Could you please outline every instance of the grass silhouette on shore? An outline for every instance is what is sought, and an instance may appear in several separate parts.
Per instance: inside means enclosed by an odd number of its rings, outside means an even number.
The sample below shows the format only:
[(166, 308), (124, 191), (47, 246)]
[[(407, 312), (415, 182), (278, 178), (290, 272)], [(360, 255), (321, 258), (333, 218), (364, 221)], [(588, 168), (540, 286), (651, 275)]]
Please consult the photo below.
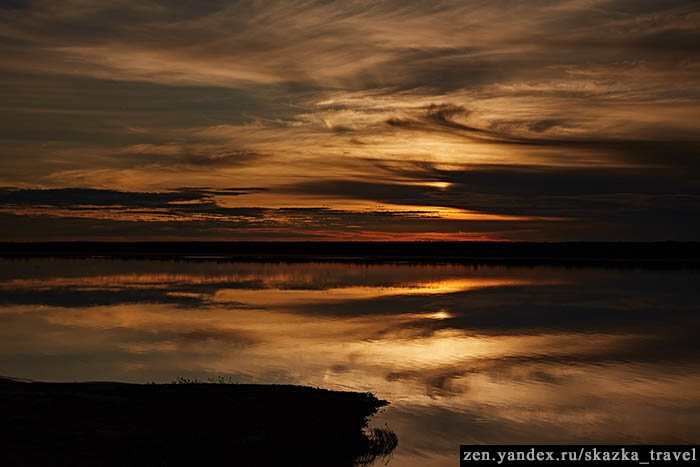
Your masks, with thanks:
[(223, 379), (209, 383), (182, 378), (171, 384), (132, 384), (105, 382), (68, 383), (27, 382), (0, 377), (0, 408), (7, 430), (1, 441), (3, 466), (95, 466), (173, 466), (214, 465), (223, 462), (229, 465), (271, 465), (342, 466), (365, 465), (390, 454), (398, 442), (396, 435), (387, 428), (367, 429), (368, 419), (387, 403), (368, 393), (341, 392), (300, 386), (235, 384)]

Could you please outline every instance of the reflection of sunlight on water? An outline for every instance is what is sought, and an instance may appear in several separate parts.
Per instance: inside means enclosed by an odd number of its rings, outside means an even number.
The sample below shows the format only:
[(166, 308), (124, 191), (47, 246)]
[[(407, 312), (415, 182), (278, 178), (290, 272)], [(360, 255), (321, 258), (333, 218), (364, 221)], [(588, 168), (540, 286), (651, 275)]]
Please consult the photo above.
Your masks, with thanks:
[(453, 317), (454, 316), (444, 310), (441, 310), (436, 312), (430, 313), (411, 315), (412, 316), (420, 318), (432, 319), (441, 320), (448, 319)]
[(316, 303), (326, 301), (336, 301), (355, 300), (396, 295), (418, 295), (454, 293), (488, 287), (499, 287), (521, 285), (525, 285), (531, 282), (526, 280), (500, 279), (489, 278), (485, 279), (452, 279), (437, 281), (404, 284), (399, 287), (367, 287), (353, 286), (333, 288), (328, 288), (320, 290), (305, 290), (269, 288), (263, 293), (258, 290), (232, 289), (220, 289), (216, 293), (212, 301), (223, 302), (241, 301), (253, 306), (286, 305), (304, 303)]
[[(697, 442), (700, 431), (700, 376), (696, 344), (678, 347), (696, 322), (682, 293), (696, 293), (671, 277), (668, 295), (658, 284), (666, 275), (643, 271), (627, 286), (620, 282), (632, 272), (526, 269), (474, 271), (452, 267), (373, 268), (356, 266), (276, 265), (204, 276), (192, 273), (125, 274), (37, 279), (25, 278), (0, 282), (8, 297), (0, 308), (6, 326), (0, 330), (0, 353), (4, 367), (14, 376), (51, 379), (169, 380), (181, 375), (232, 375), (241, 382), (297, 383), (336, 389), (371, 391), (393, 403), (375, 423), (388, 422), (401, 439), (392, 465), (454, 465), (453, 452), (457, 444), (526, 442)], [(15, 291), (50, 291), (52, 303), (26, 304), (20, 292), (15, 304), (8, 300)], [(667, 303), (661, 320), (655, 303)], [(137, 293), (163, 289), (160, 295)], [(617, 281), (616, 288), (600, 289)], [(632, 290), (639, 300), (628, 300)]]

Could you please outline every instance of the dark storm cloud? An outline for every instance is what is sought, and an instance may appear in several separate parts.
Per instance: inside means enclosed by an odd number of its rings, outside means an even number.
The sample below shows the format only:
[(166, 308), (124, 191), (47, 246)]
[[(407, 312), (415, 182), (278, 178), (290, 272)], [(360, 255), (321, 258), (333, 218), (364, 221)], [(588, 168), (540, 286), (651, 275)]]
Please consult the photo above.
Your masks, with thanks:
[(27, 4), (27, 0), (0, 0), (0, 9), (19, 9), (26, 8)]
[[(402, 184), (347, 180), (336, 180), (305, 182), (286, 188), (300, 193), (410, 205), (444, 206), (485, 213), (526, 216), (562, 218), (562, 222), (546, 227), (550, 229), (566, 229), (585, 220), (592, 229), (598, 229), (605, 223), (613, 224), (616, 232), (625, 231), (629, 238), (679, 238), (693, 239), (700, 226), (700, 173), (682, 165), (686, 163), (695, 164), (686, 154), (676, 152), (677, 158), (669, 157), (667, 161), (678, 166), (650, 168), (609, 168), (484, 165), (466, 167), (462, 170), (439, 169), (429, 164), (412, 164), (400, 169), (387, 169), (392, 173), (414, 180), (416, 184)], [(444, 187), (424, 186), (421, 182), (440, 182), (450, 184)], [(654, 151), (656, 145), (650, 144), (650, 150)], [(674, 154), (672, 144), (667, 150)]]
[[(424, 212), (409, 211), (362, 211), (356, 212), (325, 208), (232, 208), (220, 207), (212, 203), (200, 203), (169, 208), (166, 212), (162, 210), (145, 212), (153, 215), (148, 221), (132, 219), (139, 211), (132, 210), (125, 213), (108, 208), (83, 214), (82, 206), (76, 207), (58, 217), (50, 211), (28, 214), (16, 214), (0, 213), (0, 220), (11, 227), (0, 232), (2, 240), (38, 241), (42, 239), (71, 240), (87, 238), (109, 240), (125, 238), (138, 239), (182, 240), (195, 238), (199, 240), (258, 240), (262, 238), (270, 240), (325, 240), (342, 238), (349, 239), (364, 238), (371, 240), (379, 237), (391, 240), (403, 234), (417, 235), (424, 234), (429, 238), (431, 234), (453, 234), (466, 231), (487, 234), (497, 231), (512, 232), (535, 227), (538, 223), (529, 223), (461, 221), (443, 221), (438, 217), (431, 217)], [(372, 236), (361, 237), (365, 232)]]
[(425, 165), (420, 169), (404, 171), (408, 175), (414, 175), (418, 180), (425, 179), (454, 183), (460, 190), (478, 193), (512, 195), (604, 195), (630, 193), (649, 195), (676, 194), (700, 195), (700, 174), (684, 171), (684, 167), (625, 168), (611, 167), (589, 168), (508, 165), (483, 165), (466, 167), (462, 170), (444, 170)]
[[(440, 206), (493, 214), (531, 216), (532, 220), (511, 221), (442, 219), (427, 211), (401, 210), (349, 211), (322, 207), (300, 208), (226, 207), (217, 203), (213, 196), (244, 195), (258, 190), (247, 188), (218, 189), (184, 188), (170, 192), (154, 193), (80, 189), (42, 190), (1, 189), (0, 205), (18, 214), (24, 208), (59, 208), (67, 210), (60, 219), (50, 211), (19, 215), (4, 214), (12, 229), (5, 232), (9, 237), (30, 235), (34, 231), (60, 239), (79, 238), (87, 232), (97, 238), (111, 238), (123, 235), (184, 238), (190, 235), (205, 238), (227, 235), (260, 235), (261, 230), (272, 238), (319, 235), (324, 239), (328, 229), (348, 231), (425, 232), (451, 233), (463, 231), (493, 233), (537, 240), (541, 230), (557, 231), (559, 235), (595, 235), (595, 231), (603, 231), (594, 238), (605, 240), (620, 234), (632, 239), (674, 238), (687, 240), (698, 228), (697, 208), (700, 198), (695, 186), (687, 194), (663, 184), (644, 183), (652, 175), (641, 173), (638, 185), (616, 183), (616, 174), (605, 172), (534, 171), (530, 179), (522, 168), (484, 168), (463, 172), (430, 170), (428, 179), (446, 181), (453, 184), (446, 188), (337, 180), (302, 184), (287, 188), (301, 193), (344, 198), (354, 198), (401, 205)], [(141, 214), (154, 216), (148, 221), (132, 218)], [(297, 225), (303, 225), (305, 230), (294, 233), (289, 230)], [(164, 216), (175, 216), (181, 220), (160, 219)], [(208, 216), (194, 220), (191, 216)], [(539, 216), (553, 220), (538, 220)]]
[(216, 194), (224, 194), (228, 196), (234, 196), (248, 194), (261, 188), (231, 188), (220, 190), (205, 188), (181, 188), (164, 192), (133, 192), (112, 190), (77, 188), (42, 189), (0, 188), (0, 206), (47, 206), (64, 207), (93, 206), (117, 206), (129, 208), (154, 207), (167, 208), (172, 207), (172, 203), (199, 201), (206, 204), (206, 200)]

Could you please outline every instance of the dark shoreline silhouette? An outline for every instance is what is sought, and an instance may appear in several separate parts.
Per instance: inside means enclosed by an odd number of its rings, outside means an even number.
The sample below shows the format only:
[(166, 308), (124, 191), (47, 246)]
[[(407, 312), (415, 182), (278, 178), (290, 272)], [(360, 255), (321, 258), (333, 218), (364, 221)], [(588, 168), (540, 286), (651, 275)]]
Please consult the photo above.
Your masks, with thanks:
[(635, 267), (700, 267), (700, 242), (661, 242), (645, 243), (623, 242), (573, 242), (551, 243), (511, 242), (76, 242), (10, 243), (0, 243), (0, 257), (11, 258), (54, 257), (102, 257), (120, 259), (146, 259), (202, 261), (299, 262), (321, 261), (328, 262), (375, 263), (387, 262), (488, 264), (527, 265), (548, 264)]
[(265, 465), (352, 466), (358, 461), (366, 463), (390, 453), (396, 445), (396, 435), (388, 429), (365, 430), (369, 418), (387, 403), (368, 393), (341, 392), (300, 386), (204, 383), (188, 381), (183, 384), (133, 384), (106, 382), (64, 383), (26, 382), (0, 377), (0, 412), (3, 416), (4, 433), (0, 439), (0, 463), (5, 466), (119, 466), (132, 466)]

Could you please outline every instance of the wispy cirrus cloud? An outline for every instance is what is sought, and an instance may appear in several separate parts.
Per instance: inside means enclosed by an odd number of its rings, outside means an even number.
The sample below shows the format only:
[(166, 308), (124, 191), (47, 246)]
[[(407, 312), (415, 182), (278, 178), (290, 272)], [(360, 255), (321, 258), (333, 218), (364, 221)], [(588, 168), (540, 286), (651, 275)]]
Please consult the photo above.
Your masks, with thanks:
[[(696, 224), (687, 221), (695, 198), (699, 159), (697, 109), (700, 98), (700, 14), (694, 2), (677, 0), (662, 3), (619, 0), (436, 2), (231, 1), (177, 2), (119, 0), (108, 4), (81, 0), (4, 2), (0, 10), (1, 94), (4, 120), (0, 184), (29, 189), (98, 189), (161, 194), (182, 186), (257, 186), (267, 190), (215, 202), (207, 209), (320, 209), (349, 216), (340, 225), (352, 226), (357, 212), (433, 212), (445, 222), (432, 233), (482, 231), (456, 222), (491, 218), (497, 238), (581, 239), (605, 237), (613, 225), (622, 225), (613, 238), (627, 238), (650, 226), (653, 211), (662, 207), (680, 229), (671, 238), (696, 238)], [(354, 234), (363, 238), (391, 228), (366, 225)], [(518, 217), (522, 229), (496, 227), (506, 216)], [(572, 218), (592, 224), (561, 229)], [(298, 220), (284, 225), (298, 230), (311, 224)], [(413, 225), (413, 234), (429, 233)], [(329, 231), (349, 236), (341, 227)]]

